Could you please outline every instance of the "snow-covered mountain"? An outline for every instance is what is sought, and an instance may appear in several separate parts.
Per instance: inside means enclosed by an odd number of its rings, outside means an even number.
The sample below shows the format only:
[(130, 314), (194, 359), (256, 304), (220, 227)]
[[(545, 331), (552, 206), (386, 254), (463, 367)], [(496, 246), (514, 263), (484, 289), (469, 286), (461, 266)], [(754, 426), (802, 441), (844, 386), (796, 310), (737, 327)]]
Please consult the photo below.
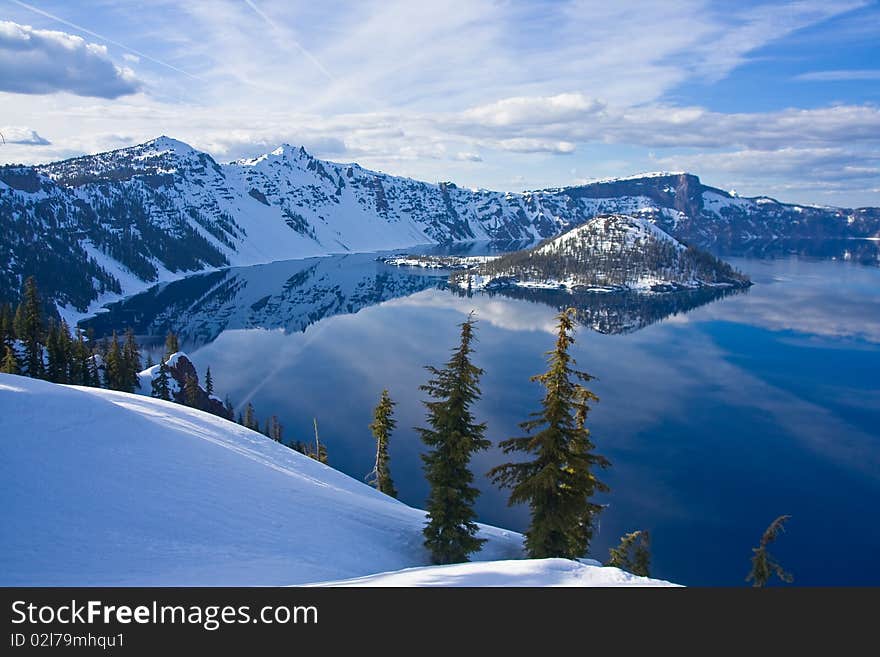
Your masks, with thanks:
[(455, 272), (450, 277), (451, 283), (466, 289), (499, 289), (507, 287), (604, 291), (624, 290), (654, 292), (689, 290), (707, 287), (745, 287), (750, 284), (748, 278), (714, 256), (695, 247), (688, 247), (643, 217), (624, 215), (602, 215), (532, 248), (503, 255), (480, 263), (471, 268)]
[(188, 272), (231, 265), (246, 265), (333, 253), (396, 248), (431, 242), (446, 243), (465, 240), (529, 240), (548, 238), (602, 213), (628, 213), (645, 217), (673, 235), (686, 240), (730, 240), (757, 237), (860, 237), (880, 235), (880, 208), (854, 210), (786, 205), (768, 198), (744, 199), (701, 184), (696, 175), (667, 173), (600, 181), (581, 186), (520, 193), (466, 190), (451, 183), (432, 184), (370, 171), (355, 165), (317, 160), (303, 149), (285, 145), (262, 157), (223, 164), (177, 140), (164, 136), (137, 146), (45, 165), (0, 167), (0, 301), (16, 299), (23, 277), (35, 274), (46, 296), (65, 307), (83, 312), (109, 299), (143, 289), (153, 282), (177, 278)]
[[(273, 585), (331, 581), (427, 565), (429, 557), (422, 544), (425, 514), (302, 454), (225, 419), (171, 402), (101, 389), (66, 386), (0, 373), (0, 416), (3, 420), (0, 448), (0, 504), (4, 510), (0, 522), (0, 585), (174, 585)], [(507, 573), (506, 584), (560, 584), (560, 565), (541, 561), (496, 567), (491, 561), (522, 557), (522, 535), (483, 525), (480, 534), (488, 540), (475, 558), (488, 563), (468, 566), (472, 585), (486, 584), (499, 568)], [(567, 582), (580, 585), (655, 584), (663, 582), (634, 577), (615, 569), (586, 564), (569, 570)], [(430, 567), (416, 579), (404, 574), (411, 584), (427, 583)], [(439, 573), (467, 583), (461, 572)]]

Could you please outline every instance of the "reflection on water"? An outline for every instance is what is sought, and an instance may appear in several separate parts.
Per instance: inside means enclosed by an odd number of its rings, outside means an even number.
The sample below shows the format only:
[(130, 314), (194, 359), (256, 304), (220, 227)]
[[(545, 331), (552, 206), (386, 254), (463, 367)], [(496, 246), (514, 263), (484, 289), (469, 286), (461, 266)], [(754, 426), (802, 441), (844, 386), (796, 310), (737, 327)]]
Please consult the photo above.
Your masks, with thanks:
[[(303, 331), (310, 325), (334, 315), (357, 312), (369, 306), (431, 288), (446, 289), (447, 271), (390, 266), (378, 261), (375, 254), (352, 254), (235, 268), (193, 276), (172, 283), (157, 285), (142, 293), (108, 307), (107, 311), (80, 324), (93, 329), (99, 338), (130, 325), (139, 336), (156, 339), (173, 330), (186, 350), (214, 341), (224, 330), (252, 328), (282, 329), (286, 332)], [(606, 334), (627, 333), (743, 290), (705, 289), (669, 294), (596, 293), (514, 288), (482, 293), (538, 302), (557, 309), (575, 307), (580, 324)], [(486, 253), (486, 245), (454, 245), (456, 254)], [(471, 294), (455, 289), (452, 293), (464, 296)]]
[(835, 239), (831, 240), (811, 239), (781, 239), (772, 241), (756, 240), (743, 240), (705, 246), (720, 256), (725, 258), (729, 256), (767, 259), (786, 258), (793, 256), (806, 257), (827, 260), (837, 260), (869, 266), (880, 266), (880, 241), (864, 239)]
[(184, 349), (191, 349), (213, 341), (224, 330), (256, 328), (281, 329), (288, 333), (302, 331), (316, 322), (338, 314), (355, 313), (366, 307), (443, 284), (446, 276), (438, 272), (406, 271), (377, 262), (375, 254), (352, 254), (235, 268), (194, 276), (168, 284), (158, 285), (127, 300), (109, 306), (108, 311), (80, 324), (85, 327), (92, 327), (99, 338), (122, 326), (132, 326), (137, 334), (143, 336), (164, 336), (169, 330), (178, 333)]
[[(597, 330), (580, 330), (573, 351), (580, 367), (599, 377), (592, 384), (600, 399), (589, 419), (595, 442), (614, 464), (605, 477), (612, 488), (593, 549), (600, 559), (626, 530), (649, 528), (654, 539), (654, 574), (688, 584), (743, 585), (751, 549), (768, 523), (780, 513), (792, 514), (792, 522), (773, 550), (799, 584), (880, 584), (880, 529), (870, 515), (880, 502), (880, 269), (846, 261), (787, 256), (770, 259), (737, 258), (730, 261), (756, 282), (748, 292), (717, 299), (635, 299), (602, 294), (578, 304), (583, 324)], [(473, 309), (479, 318), (476, 363), (485, 369), (477, 416), (487, 422), (493, 443), (519, 433), (518, 425), (538, 405), (540, 390), (528, 377), (543, 370), (543, 353), (552, 346), (553, 316), (564, 300), (557, 297), (461, 296), (443, 287), (444, 274), (387, 267), (368, 255), (353, 255), (215, 272), (156, 288), (113, 309), (94, 324), (102, 330), (134, 324), (138, 333), (162, 336), (169, 327), (179, 331), (200, 370), (211, 365), (216, 387), (241, 406), (252, 400), (259, 415), (279, 414), (288, 439), (308, 438), (316, 416), (333, 465), (359, 479), (371, 469), (374, 447), (367, 427), (381, 390), (387, 386), (397, 403), (398, 428), (392, 439), (392, 472), (403, 501), (421, 506), (427, 494), (419, 456), (422, 446), (413, 428), (425, 420), (418, 386), (427, 378), (423, 366), (443, 363), (457, 338), (456, 325)], [(522, 530), (528, 520), (525, 509), (507, 507), (505, 496), (481, 477), (480, 520)], [(481, 475), (504, 457), (494, 448), (474, 459), (474, 471)]]
[[(556, 290), (514, 287), (480, 293), (489, 296), (499, 296), (541, 303), (556, 309), (575, 308), (577, 323), (602, 334), (622, 334), (636, 331), (661, 320), (691, 311), (698, 307), (734, 294), (747, 293), (748, 288), (705, 288), (668, 294), (652, 294), (573, 292)], [(472, 294), (456, 289), (456, 295), (471, 298)]]

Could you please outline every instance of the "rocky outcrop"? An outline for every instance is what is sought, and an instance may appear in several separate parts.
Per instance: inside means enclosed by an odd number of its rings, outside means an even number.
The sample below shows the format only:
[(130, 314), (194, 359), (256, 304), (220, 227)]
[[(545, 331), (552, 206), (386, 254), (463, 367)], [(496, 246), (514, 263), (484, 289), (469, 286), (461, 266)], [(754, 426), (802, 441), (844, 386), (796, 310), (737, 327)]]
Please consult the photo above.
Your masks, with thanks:
[[(230, 420), (234, 419), (232, 414), (217, 397), (209, 395), (201, 385), (198, 373), (191, 360), (182, 352), (176, 352), (167, 359), (166, 365), (169, 377), (169, 389), (173, 401), (199, 409)], [(160, 365), (155, 365), (139, 373), (140, 393), (150, 395), (152, 391), (152, 383), (160, 374)], [(191, 377), (195, 380), (195, 402), (187, 398), (186, 387), (187, 380)]]

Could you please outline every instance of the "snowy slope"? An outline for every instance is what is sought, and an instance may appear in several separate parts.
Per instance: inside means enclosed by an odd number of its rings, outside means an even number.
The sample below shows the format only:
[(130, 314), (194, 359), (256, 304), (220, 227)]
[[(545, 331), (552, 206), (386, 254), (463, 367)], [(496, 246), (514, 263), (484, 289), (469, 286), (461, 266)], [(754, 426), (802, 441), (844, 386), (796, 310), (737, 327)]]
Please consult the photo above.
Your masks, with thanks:
[(595, 218), (537, 247), (534, 252), (541, 254), (552, 254), (562, 252), (572, 252), (585, 249), (603, 253), (619, 250), (628, 250), (637, 249), (640, 245), (650, 242), (657, 242), (668, 244), (674, 251), (683, 251), (686, 247), (654, 224), (642, 217), (615, 214)]
[[(427, 564), (421, 533), (425, 513), (380, 494), (364, 484), (234, 423), (175, 404), (137, 395), (59, 385), (12, 375), (0, 375), (0, 504), (3, 508), (0, 553), (0, 585), (277, 585), (341, 579)], [(478, 559), (503, 559), (520, 557), (521, 535), (485, 526), (481, 533), (489, 539)]]
[(593, 560), (575, 560), (557, 559), (510, 560), (415, 568), (320, 584), (325, 586), (368, 587), (557, 587), (676, 586), (666, 581), (636, 576), (613, 567), (605, 567)]

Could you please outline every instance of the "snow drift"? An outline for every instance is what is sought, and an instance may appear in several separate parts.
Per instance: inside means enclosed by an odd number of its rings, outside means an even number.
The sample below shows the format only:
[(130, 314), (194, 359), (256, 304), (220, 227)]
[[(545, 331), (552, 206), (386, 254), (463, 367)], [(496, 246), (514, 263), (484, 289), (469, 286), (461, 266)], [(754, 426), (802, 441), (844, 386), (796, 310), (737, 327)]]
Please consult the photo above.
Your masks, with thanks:
[[(0, 444), (0, 502), (3, 508), (3, 546), (0, 550), (0, 585), (277, 585), (353, 577), (428, 563), (420, 535), (425, 513), (390, 498), (345, 475), (236, 424), (181, 405), (132, 394), (60, 385), (9, 375), (0, 375), (0, 415), (3, 429)], [(479, 557), (489, 559), (518, 557), (522, 538), (516, 533), (485, 527), (482, 534), (489, 539)]]
[[(384, 495), (346, 475), (227, 420), (171, 402), (121, 392), (62, 385), (0, 373), (0, 503), (3, 509), (0, 585), (122, 585), (276, 585), (341, 580), (428, 564), (422, 541), (425, 513)], [(498, 583), (491, 575), (501, 569), (508, 584), (559, 583), (610, 584), (627, 581), (615, 568), (593, 568), (608, 574), (572, 571), (553, 563), (528, 565), (524, 562), (462, 566), (463, 570), (424, 569), (389, 579), (388, 573), (364, 584), (466, 583)], [(488, 540), (475, 560), (504, 560), (522, 557), (522, 535), (482, 525), (480, 534)]]
[(545, 559), (527, 559), (481, 562), (412, 568), (358, 578), (320, 584), (328, 586), (363, 587), (502, 587), (508, 586), (527, 587), (588, 587), (641, 586), (674, 586), (668, 582), (634, 575), (616, 568), (602, 566), (599, 562), (587, 559), (576, 561), (558, 558)]

